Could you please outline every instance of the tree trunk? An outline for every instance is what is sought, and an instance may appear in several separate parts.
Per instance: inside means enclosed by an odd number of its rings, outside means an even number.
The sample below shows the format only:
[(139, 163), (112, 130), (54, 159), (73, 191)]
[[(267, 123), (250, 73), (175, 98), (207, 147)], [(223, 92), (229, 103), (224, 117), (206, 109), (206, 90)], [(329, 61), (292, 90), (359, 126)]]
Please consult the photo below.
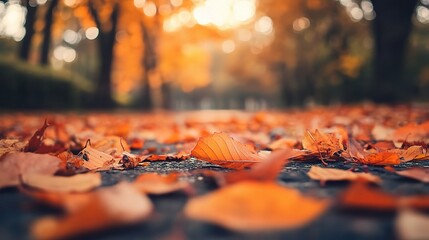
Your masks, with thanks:
[(89, 5), (89, 9), (100, 32), (98, 38), (98, 43), (100, 59), (98, 75), (98, 79), (96, 87), (95, 99), (94, 106), (98, 108), (109, 108), (114, 107), (114, 103), (111, 89), (112, 83), (112, 79), (111, 75), (114, 57), (114, 49), (116, 38), (117, 26), (119, 15), (119, 6), (117, 2), (114, 4), (110, 19), (111, 28), (107, 31), (103, 31), (101, 23), (97, 13), (97, 11), (91, 3)]
[(28, 62), (30, 53), (32, 40), (33, 37), (35, 32), (34, 29), (34, 24), (36, 19), (36, 15), (38, 7), (37, 3), (33, 6), (29, 4), (30, 0), (29, 0), (25, 2), (25, 6), (27, 11), (26, 20), (24, 25), (25, 31), (25, 35), (23, 39), (22, 40), (20, 49), (19, 54), (19, 58)]
[(374, 36), (375, 42), (374, 60), (375, 70), (372, 98), (374, 102), (392, 103), (403, 100), (411, 95), (410, 90), (412, 85), (406, 83), (403, 74), (405, 55), (408, 41), (412, 26), (412, 16), (416, 6), (417, 0), (372, 0), (376, 14), (376, 17), (373, 23)]
[(143, 64), (144, 70), (142, 91), (143, 90), (141, 98), (141, 102), (140, 106), (145, 110), (149, 110), (153, 108), (153, 106), (151, 97), (151, 93), (149, 81), (149, 73), (154, 70), (157, 66), (157, 61), (155, 49), (154, 41), (153, 37), (149, 33), (149, 31), (143, 22), (141, 26), (143, 36), (144, 46), (144, 51)]
[(49, 52), (51, 43), (52, 27), (54, 19), (54, 13), (55, 9), (57, 6), (59, 1), (57, 0), (52, 0), (47, 10), (45, 17), (45, 26), (43, 30), (43, 40), (41, 50), (41, 54), (40, 63), (43, 65), (48, 65), (49, 61)]

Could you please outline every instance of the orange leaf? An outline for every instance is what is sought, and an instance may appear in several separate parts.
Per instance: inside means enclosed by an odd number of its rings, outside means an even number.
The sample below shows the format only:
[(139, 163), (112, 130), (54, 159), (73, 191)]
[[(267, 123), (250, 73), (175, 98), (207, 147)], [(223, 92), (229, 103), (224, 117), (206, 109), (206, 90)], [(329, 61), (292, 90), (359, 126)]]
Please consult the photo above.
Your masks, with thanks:
[(231, 185), (225, 187), (203, 196), (191, 199), (186, 205), (184, 210), (186, 215), (191, 218), (205, 221), (217, 224), (230, 229), (238, 231), (255, 231), (275, 229), (290, 229), (302, 226), (313, 220), (323, 213), (329, 204), (327, 200), (316, 199), (303, 196), (298, 190), (283, 187), (275, 183), (267, 182), (262, 182), (247, 181)]
[(178, 180), (178, 175), (173, 173), (168, 175), (160, 175), (156, 173), (146, 173), (138, 176), (134, 182), (134, 186), (141, 191), (148, 194), (164, 194), (177, 191), (187, 189), (190, 185), (186, 182)]
[(312, 166), (307, 174), (310, 178), (314, 180), (318, 180), (322, 182), (331, 181), (341, 181), (346, 180), (353, 181), (358, 179), (361, 178), (371, 182), (377, 183), (381, 182), (381, 179), (377, 176), (367, 173), (359, 173), (353, 172), (349, 170), (344, 170), (332, 168), (323, 168), (315, 166)]
[(56, 217), (47, 217), (39, 219), (32, 225), (32, 233), (35, 238), (40, 239), (51, 239), (66, 238), (78, 235), (78, 234), (87, 233), (133, 223), (146, 219), (150, 214), (153, 208), (152, 204), (148, 198), (142, 194), (129, 184), (125, 183), (121, 183), (111, 187), (102, 189), (90, 195), (90, 201), (85, 202), (77, 209), (60, 218)]
[(246, 180), (265, 181), (275, 181), (279, 173), (283, 168), (289, 159), (299, 156), (303, 155), (303, 152), (293, 149), (287, 148), (289, 149), (284, 149), (273, 152), (267, 156), (266, 160), (259, 163), (253, 165), (250, 170), (244, 170), (233, 172), (226, 173), (222, 175), (218, 175), (214, 174), (217, 179), (221, 179), (220, 184), (225, 183), (233, 183)]
[(358, 159), (359, 162), (363, 164), (374, 165), (393, 165), (400, 164), (400, 160), (398, 154), (390, 152), (378, 152), (380, 153), (375, 153), (366, 155), (363, 159)]
[(121, 156), (124, 151), (130, 152), (130, 148), (126, 142), (121, 138), (116, 136), (107, 136), (91, 144), (91, 147), (97, 150), (108, 154)]
[(236, 169), (242, 169), (249, 166), (253, 165), (254, 163), (261, 162), (262, 158), (255, 153), (250, 151), (246, 146), (239, 142), (234, 140), (226, 134), (222, 133), (217, 133), (204, 137), (200, 138), (195, 147), (191, 152), (191, 155), (199, 159), (207, 161), (224, 167)]
[(401, 153), (400, 157), (404, 163), (405, 162), (411, 161), (413, 160), (422, 158), (426, 155), (424, 150), (422, 146), (412, 146), (410, 147), (402, 153)]
[(332, 156), (336, 153), (341, 151), (345, 149), (344, 148), (341, 142), (341, 139), (337, 138), (337, 136), (333, 133), (322, 133), (316, 129), (313, 133), (308, 131), (306, 132), (302, 141), (303, 148), (311, 151), (314, 153), (327, 154), (328, 156)]
[(26, 174), (22, 175), (22, 182), (29, 186), (47, 191), (60, 192), (85, 192), (93, 189), (101, 185), (101, 175), (98, 173), (89, 173), (87, 174), (81, 174), (68, 177), (58, 176), (54, 176), (39, 174)]
[(40, 173), (43, 174), (52, 175), (60, 169), (61, 163), (60, 159), (51, 155), (43, 154), (27, 153), (17, 152), (15, 153), (7, 153), (3, 155), (0, 159), (0, 188), (11, 186), (15, 186), (19, 184), (19, 179), (22, 174)]
[(423, 168), (413, 168), (401, 171), (397, 171), (396, 173), (401, 176), (410, 178), (415, 179), (422, 182), (429, 183), (429, 168), (427, 167)]

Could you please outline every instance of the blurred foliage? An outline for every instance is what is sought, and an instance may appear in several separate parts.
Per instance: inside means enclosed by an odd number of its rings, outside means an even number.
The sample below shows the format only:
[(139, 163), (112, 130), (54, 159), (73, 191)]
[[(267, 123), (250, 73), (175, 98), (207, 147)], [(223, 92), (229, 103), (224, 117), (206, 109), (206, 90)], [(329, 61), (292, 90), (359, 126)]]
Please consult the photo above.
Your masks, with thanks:
[(93, 90), (91, 83), (87, 80), (73, 73), (52, 70), (51, 68), (34, 65), (24, 62), (7, 58), (0, 58), (0, 70), (1, 74), (0, 83), (0, 108), (4, 110), (11, 109), (64, 109), (88, 107), (88, 102)]

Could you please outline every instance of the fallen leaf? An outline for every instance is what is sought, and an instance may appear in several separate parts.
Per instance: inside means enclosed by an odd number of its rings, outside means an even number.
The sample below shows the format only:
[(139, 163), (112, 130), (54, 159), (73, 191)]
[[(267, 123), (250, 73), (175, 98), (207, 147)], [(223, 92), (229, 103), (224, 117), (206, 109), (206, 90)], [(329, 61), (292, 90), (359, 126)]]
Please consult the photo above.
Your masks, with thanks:
[(114, 164), (118, 162), (119, 162), (120, 159), (116, 160), (110, 155), (95, 149), (90, 146), (88, 143), (85, 147), (78, 155), (82, 157), (83, 161), (83, 166), (88, 169), (90, 170), (105, 169), (110, 167)]
[(106, 136), (99, 140), (94, 142), (95, 143), (91, 143), (91, 147), (97, 150), (110, 155), (118, 155), (118, 156), (122, 155), (124, 151), (129, 152), (130, 148), (126, 142), (120, 137), (116, 136)]
[(47, 123), (47, 119), (46, 118), (42, 127), (36, 131), (30, 139), (27, 145), (24, 149), (25, 152), (36, 152), (41, 145), (44, 137), (44, 134), (46, 130), (50, 125)]
[(374, 165), (396, 165), (401, 163), (399, 156), (397, 153), (389, 152), (381, 152), (377, 153), (374, 153), (366, 155), (363, 159), (358, 159), (358, 163), (359, 162), (363, 164)]
[(379, 177), (369, 173), (361, 173), (353, 172), (349, 170), (344, 170), (332, 168), (323, 168), (315, 166), (312, 166), (307, 174), (310, 178), (314, 180), (318, 180), (322, 182), (331, 181), (341, 181), (345, 180), (352, 181), (356, 180), (360, 178), (364, 179), (370, 182), (379, 183), (382, 181)]
[(0, 156), (1, 156), (6, 153), (11, 152), (18, 152), (23, 150), (27, 144), (27, 143), (22, 141), (18, 139), (0, 139)]
[(384, 192), (379, 189), (370, 187), (367, 181), (361, 179), (356, 181), (349, 187), (344, 191), (340, 197), (339, 202), (342, 207), (356, 209), (365, 209), (382, 211), (395, 210), (398, 208), (402, 208), (407, 207), (411, 208), (428, 209), (429, 207), (429, 195), (401, 196), (392, 195)]
[(424, 154), (424, 150), (422, 146), (411, 146), (400, 155), (401, 160), (404, 162), (412, 161), (413, 160), (417, 158), (423, 154)]
[(83, 204), (77, 209), (67, 214), (63, 217), (46, 217), (36, 220), (33, 224), (31, 230), (33, 236), (37, 239), (50, 239), (67, 238), (81, 234), (87, 233), (138, 222), (148, 218), (152, 211), (153, 207), (149, 199), (128, 183), (121, 183), (111, 187), (102, 189), (91, 195), (91, 200)]
[(52, 175), (60, 169), (61, 164), (61, 160), (57, 157), (45, 154), (14, 152), (16, 153), (7, 153), (0, 157), (0, 188), (19, 185), (20, 181), (20, 176), (26, 174), (39, 173), (41, 174)]
[(291, 148), (295, 146), (296, 145), (298, 141), (296, 139), (283, 137), (269, 144), (267, 147), (272, 150), (276, 150), (280, 149)]
[(179, 181), (178, 174), (172, 173), (165, 175), (160, 175), (156, 173), (146, 173), (138, 176), (133, 183), (136, 188), (145, 193), (150, 194), (155, 194), (159, 195), (173, 192), (186, 189), (190, 187), (189, 183), (184, 181)]
[(396, 218), (395, 223), (396, 231), (399, 236), (399, 239), (408, 240), (427, 239), (429, 235), (429, 215), (416, 212), (416, 211), (408, 209), (404, 209), (399, 212)]
[(216, 133), (209, 136), (200, 138), (197, 143), (195, 147), (191, 152), (192, 156), (198, 159), (207, 161), (227, 168), (240, 169), (251, 166), (255, 163), (262, 161), (262, 158), (255, 153), (250, 151), (246, 146), (239, 142), (234, 140), (226, 134), (222, 133)]
[(186, 205), (184, 211), (187, 216), (193, 219), (211, 222), (236, 231), (256, 231), (278, 229), (291, 229), (300, 227), (308, 223), (318, 217), (325, 211), (329, 204), (328, 200), (323, 200), (302, 196), (300, 192), (294, 189), (286, 188), (275, 183), (265, 182), (246, 181), (230, 185), (205, 195), (191, 199)]
[(397, 174), (401, 176), (414, 179), (425, 183), (429, 183), (429, 168), (427, 167), (422, 167), (420, 168), (413, 168), (400, 171), (396, 171)]
[(252, 166), (250, 170), (242, 170), (238, 171), (219, 174), (214, 173), (213, 176), (217, 179), (219, 184), (221, 185), (234, 183), (242, 181), (252, 180), (257, 181), (275, 181), (279, 173), (287, 163), (289, 159), (299, 156), (304, 154), (300, 151), (289, 148), (287, 149), (283, 149), (276, 151), (271, 152), (262, 162), (256, 163)]
[(314, 132), (306, 131), (306, 132), (302, 141), (303, 148), (311, 151), (314, 153), (326, 154), (328, 156), (332, 157), (335, 153), (343, 151), (344, 149), (340, 139), (333, 133), (321, 133), (317, 128)]
[(85, 174), (80, 174), (72, 176), (67, 177), (59, 176), (54, 176), (39, 174), (22, 174), (22, 182), (27, 185), (36, 188), (47, 191), (62, 192), (85, 192), (93, 189), (101, 185), (101, 175), (98, 173), (89, 173)]
[(131, 169), (137, 167), (142, 160), (141, 159), (141, 158), (135, 155), (124, 151), (122, 157), (122, 158), (119, 163), (126, 169)]

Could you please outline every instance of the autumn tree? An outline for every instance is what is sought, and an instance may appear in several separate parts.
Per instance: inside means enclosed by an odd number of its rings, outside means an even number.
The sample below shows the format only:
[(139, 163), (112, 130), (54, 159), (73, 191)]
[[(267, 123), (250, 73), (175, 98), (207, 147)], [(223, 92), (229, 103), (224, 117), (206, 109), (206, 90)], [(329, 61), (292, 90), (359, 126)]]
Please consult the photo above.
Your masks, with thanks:
[(46, 12), (44, 19), (43, 40), (41, 48), (40, 63), (43, 65), (48, 65), (49, 63), (49, 55), (51, 42), (52, 32), (52, 28), (54, 20), (54, 12), (59, 2), (59, 0), (51, 0), (47, 9)]
[[(95, 104), (98, 107), (110, 107), (114, 106), (111, 89), (112, 83), (112, 78), (111, 74), (114, 57), (114, 49), (116, 38), (117, 27), (119, 16), (119, 4), (116, 0), (111, 2), (105, 1), (89, 1), (88, 4), (89, 9), (97, 28), (99, 29), (98, 44), (100, 59), (97, 84), (96, 83)], [(109, 16), (105, 18), (100, 14), (110, 10)], [(100, 8), (108, 8), (102, 10)]]
[(409, 37), (412, 27), (412, 17), (418, 0), (395, 0), (391, 1), (383, 0), (372, 0), (376, 14), (373, 26), (375, 44), (374, 57), (375, 72), (374, 76), (373, 93), (373, 100), (377, 102), (394, 102), (410, 95), (410, 86), (404, 78), (403, 73), (405, 56)]
[(22, 40), (19, 52), (19, 58), (23, 60), (28, 60), (30, 55), (31, 47), (32, 40), (35, 33), (34, 24), (36, 20), (36, 15), (38, 7), (38, 4), (33, 1), (29, 0), (23, 2), (24, 5), (26, 9), (27, 14), (26, 15), (26, 20), (24, 26), (25, 30), (25, 34), (23, 39)]

